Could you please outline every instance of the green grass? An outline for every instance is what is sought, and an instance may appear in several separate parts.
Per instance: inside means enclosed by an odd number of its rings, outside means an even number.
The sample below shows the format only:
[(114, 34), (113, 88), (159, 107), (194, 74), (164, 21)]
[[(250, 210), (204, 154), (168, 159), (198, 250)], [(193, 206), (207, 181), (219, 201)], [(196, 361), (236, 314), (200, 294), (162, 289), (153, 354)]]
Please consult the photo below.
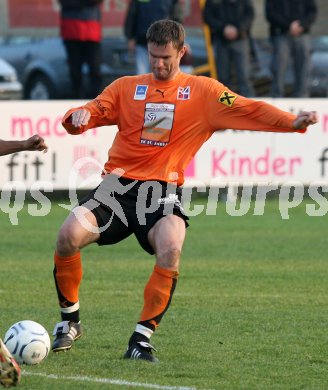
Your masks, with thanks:
[[(122, 357), (128, 339), (135, 326), (142, 304), (143, 289), (152, 268), (154, 259), (142, 251), (133, 236), (120, 244), (109, 247), (90, 246), (83, 251), (84, 275), (80, 293), (81, 313), (86, 335), (68, 353), (56, 354), (50, 353), (47, 359), (38, 366), (25, 366), (20, 389), (146, 389), (146, 386), (132, 386), (132, 382), (171, 387), (194, 387), (198, 389), (328, 389), (328, 316), (327, 217), (310, 217), (305, 213), (305, 203), (291, 211), (289, 220), (281, 220), (277, 201), (267, 201), (264, 216), (252, 216), (252, 211), (241, 217), (231, 217), (225, 211), (224, 204), (220, 204), (216, 216), (199, 215), (191, 220), (182, 257), (181, 274), (172, 305), (152, 339), (158, 350), (160, 364), (154, 365), (143, 362), (124, 361)], [(47, 217), (31, 217), (25, 208), (18, 215), (19, 226), (11, 226), (7, 214), (0, 212), (1, 256), (0, 283), (0, 335), (4, 335), (8, 327), (17, 320), (30, 319), (40, 322), (51, 332), (59, 317), (56, 294), (52, 277), (54, 243), (57, 231), (68, 212), (54, 204)], [(120, 381), (121, 385), (108, 382), (86, 381), (77, 377), (100, 378)]]

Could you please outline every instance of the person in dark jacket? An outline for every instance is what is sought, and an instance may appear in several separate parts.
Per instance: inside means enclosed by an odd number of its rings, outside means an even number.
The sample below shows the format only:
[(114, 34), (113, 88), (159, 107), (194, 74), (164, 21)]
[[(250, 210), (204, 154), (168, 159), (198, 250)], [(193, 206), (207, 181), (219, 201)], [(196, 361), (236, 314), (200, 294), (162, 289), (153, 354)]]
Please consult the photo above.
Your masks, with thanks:
[(232, 82), (233, 82), (232, 69), (234, 69), (237, 82), (237, 90), (241, 95), (249, 97), (254, 95), (254, 91), (250, 81), (250, 55), (249, 38), (251, 26), (255, 15), (254, 9), (251, 0), (207, 0), (204, 7), (203, 14), (204, 21), (210, 28), (216, 59), (218, 77), (220, 82), (233, 89)]
[[(60, 19), (60, 31), (66, 50), (72, 86), (72, 97), (79, 99), (98, 95), (101, 89), (101, 74), (100, 70), (101, 62), (101, 40), (102, 36), (101, 19), (101, 12), (100, 5), (104, 0), (59, 0), (61, 8)], [(82, 69), (84, 64), (88, 65), (90, 85), (86, 93), (83, 86)]]
[(128, 48), (129, 52), (135, 54), (136, 62), (136, 73), (139, 74), (149, 73), (150, 69), (147, 48), (146, 34), (147, 30), (153, 22), (163, 19), (170, 19), (182, 23), (183, 16), (183, 12), (181, 4), (178, 0), (131, 0), (128, 6), (124, 27), (124, 32), (128, 42)]
[(272, 84), (272, 97), (280, 97), (284, 96), (284, 82), (287, 65), (290, 58), (293, 60), (294, 82), (294, 90), (293, 92), (295, 97), (308, 97), (308, 79), (310, 63), (310, 36), (309, 34), (311, 26), (315, 20), (317, 12), (317, 8), (314, 0), (266, 0), (265, 7), (266, 17), (270, 26), (270, 35), (273, 47), (272, 66), (273, 79)]

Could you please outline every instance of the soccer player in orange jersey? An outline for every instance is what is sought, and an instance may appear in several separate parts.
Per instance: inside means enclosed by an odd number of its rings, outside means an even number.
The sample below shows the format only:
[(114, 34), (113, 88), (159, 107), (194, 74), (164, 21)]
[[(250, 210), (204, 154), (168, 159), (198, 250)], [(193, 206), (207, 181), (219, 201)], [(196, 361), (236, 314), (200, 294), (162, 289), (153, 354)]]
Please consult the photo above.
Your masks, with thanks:
[(82, 277), (81, 249), (90, 244), (107, 245), (115, 244), (133, 233), (146, 253), (155, 254), (155, 265), (144, 291), (144, 304), (139, 321), (129, 341), (124, 357), (130, 359), (140, 359), (157, 362), (150, 339), (170, 304), (178, 280), (180, 256), (188, 223), (181, 204), (181, 187), (184, 181), (184, 170), (192, 158), (205, 141), (217, 130), (229, 128), (241, 130), (284, 132), (305, 132), (307, 126), (317, 122), (316, 112), (303, 112), (297, 116), (278, 109), (264, 102), (248, 99), (233, 92), (216, 80), (182, 73), (178, 67), (185, 50), (184, 39), (186, 35), (181, 24), (168, 20), (161, 20), (152, 24), (147, 33), (149, 58), (152, 72), (148, 74), (121, 78), (113, 82), (98, 96), (86, 105), (69, 110), (63, 118), (63, 125), (70, 134), (80, 134), (92, 128), (108, 125), (117, 125), (118, 131), (115, 139), (109, 150), (108, 160), (104, 166), (104, 181), (74, 208), (59, 231), (54, 258), (55, 265), (54, 274), (61, 312), (62, 321), (56, 325), (54, 332), (55, 338), (52, 348), (54, 352), (70, 349), (74, 340), (83, 335), (79, 315), (79, 288)]

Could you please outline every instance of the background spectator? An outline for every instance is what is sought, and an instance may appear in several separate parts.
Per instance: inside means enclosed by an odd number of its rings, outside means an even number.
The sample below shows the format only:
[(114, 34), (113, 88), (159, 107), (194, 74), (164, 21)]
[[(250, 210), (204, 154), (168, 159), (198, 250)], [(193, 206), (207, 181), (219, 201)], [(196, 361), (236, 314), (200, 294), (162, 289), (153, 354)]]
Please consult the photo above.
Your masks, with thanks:
[(128, 40), (128, 48), (130, 53), (134, 53), (136, 58), (136, 73), (139, 74), (150, 73), (150, 68), (147, 49), (146, 33), (149, 26), (155, 21), (163, 19), (171, 19), (181, 23), (183, 18), (183, 10), (179, 0), (131, 0), (129, 4), (126, 16), (124, 29), (125, 35)]
[(219, 81), (230, 88), (233, 88), (232, 81), (232, 70), (234, 68), (237, 82), (237, 91), (244, 96), (254, 96), (254, 90), (249, 80), (250, 66), (250, 58), (249, 36), (251, 27), (254, 17), (254, 9), (251, 0), (207, 0), (204, 9), (203, 14), (204, 22), (209, 25), (215, 51), (218, 77)]
[(280, 97), (284, 96), (284, 80), (289, 58), (293, 59), (294, 83), (294, 97), (304, 97), (308, 96), (308, 81), (310, 61), (310, 38), (309, 34), (310, 28), (316, 18), (317, 8), (314, 0), (266, 0), (265, 9), (267, 19), (270, 25), (270, 35), (273, 47), (272, 66), (273, 79), (272, 84), (272, 97)]
[[(92, 97), (100, 93), (101, 87), (101, 75), (100, 71), (101, 59), (101, 49), (100, 45), (101, 39), (101, 14), (100, 5), (104, 0), (58, 0), (61, 6), (60, 21), (60, 32), (66, 49), (72, 85), (72, 97), (77, 98)], [(90, 85), (86, 94), (84, 91), (82, 73), (82, 68), (85, 63), (89, 66)]]

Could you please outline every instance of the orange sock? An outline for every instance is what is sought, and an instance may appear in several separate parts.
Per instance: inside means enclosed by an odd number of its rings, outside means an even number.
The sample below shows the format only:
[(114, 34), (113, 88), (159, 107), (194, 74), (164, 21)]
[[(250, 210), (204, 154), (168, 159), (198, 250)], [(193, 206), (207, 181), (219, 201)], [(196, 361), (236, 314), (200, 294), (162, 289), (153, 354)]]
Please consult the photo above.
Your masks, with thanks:
[(169, 306), (176, 286), (178, 276), (178, 272), (165, 269), (155, 265), (154, 270), (144, 290), (144, 305), (139, 322), (138, 323), (150, 329), (155, 330)]
[(54, 258), (55, 266), (54, 271), (54, 275), (57, 291), (60, 306), (64, 308), (72, 306), (78, 302), (79, 296), (78, 297), (80, 283), (82, 279), (82, 265), (80, 251), (71, 256), (65, 257), (59, 256), (55, 251)]

